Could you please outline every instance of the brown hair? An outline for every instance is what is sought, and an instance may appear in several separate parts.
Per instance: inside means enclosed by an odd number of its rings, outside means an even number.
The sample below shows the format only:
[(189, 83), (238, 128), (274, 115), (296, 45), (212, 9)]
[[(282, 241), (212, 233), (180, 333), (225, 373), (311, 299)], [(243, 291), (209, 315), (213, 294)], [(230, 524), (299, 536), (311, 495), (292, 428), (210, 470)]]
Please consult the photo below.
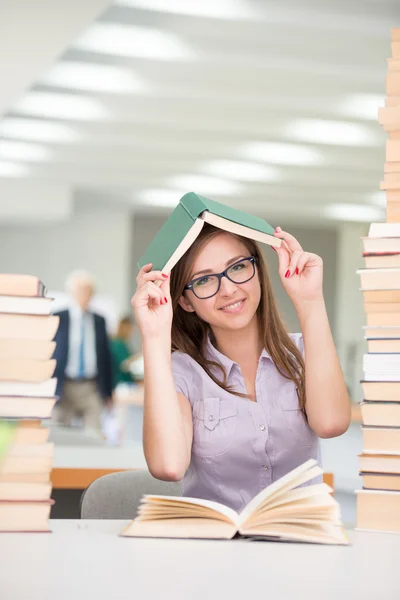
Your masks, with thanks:
[(135, 323), (134, 322), (131, 316), (128, 315), (121, 318), (118, 323), (117, 329), (114, 337), (118, 339), (123, 337), (123, 328), (124, 326), (129, 324), (133, 325)]
[[(218, 363), (207, 359), (205, 353), (207, 338), (212, 332), (209, 324), (200, 319), (195, 312), (187, 312), (178, 303), (186, 285), (189, 280), (194, 260), (207, 243), (220, 234), (221, 230), (206, 224), (197, 238), (190, 248), (175, 266), (171, 273), (171, 293), (173, 313), (172, 332), (172, 351), (178, 351), (188, 354), (202, 367), (213, 381), (223, 389), (242, 397), (249, 396), (235, 391), (227, 384), (227, 375), (223, 367)], [(273, 294), (267, 267), (261, 251), (257, 243), (250, 239), (239, 236), (235, 236), (244, 244), (250, 255), (255, 257), (261, 289), (261, 298), (257, 311), (259, 330), (264, 348), (270, 355), (278, 371), (286, 378), (293, 381), (297, 387), (300, 407), (304, 410), (305, 402), (305, 372), (304, 361), (301, 353), (288, 334), (279, 314)], [(215, 367), (221, 371), (222, 380), (218, 379), (212, 371)]]

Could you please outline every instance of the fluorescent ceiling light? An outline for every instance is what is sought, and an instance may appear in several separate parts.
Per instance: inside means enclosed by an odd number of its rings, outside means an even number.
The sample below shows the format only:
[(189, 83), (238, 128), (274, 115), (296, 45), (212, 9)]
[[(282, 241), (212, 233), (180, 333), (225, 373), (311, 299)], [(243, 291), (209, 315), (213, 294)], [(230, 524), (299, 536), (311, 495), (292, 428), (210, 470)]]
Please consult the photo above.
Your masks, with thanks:
[(74, 142), (80, 139), (79, 134), (74, 130), (68, 126), (61, 123), (52, 122), (39, 120), (23, 119), (11, 117), (6, 117), (0, 124), (0, 136), (7, 138), (25, 139), (26, 140), (50, 142)]
[(49, 118), (56, 118), (78, 120), (101, 120), (110, 116), (103, 104), (94, 98), (78, 95), (48, 92), (30, 91), (14, 105), (13, 112), (17, 113), (37, 116)]
[(370, 205), (338, 203), (329, 205), (323, 208), (323, 215), (329, 218), (342, 221), (371, 222), (379, 221), (384, 219), (384, 212), (382, 209)]
[(52, 155), (52, 154), (47, 147), (41, 145), (17, 141), (4, 140), (0, 140), (0, 159), (4, 159), (34, 161), (34, 162), (48, 160)]
[(379, 191), (372, 193), (369, 197), (369, 199), (371, 203), (376, 205), (377, 206), (386, 208), (386, 204), (387, 204), (386, 200), (386, 196), (385, 192), (381, 191)]
[(0, 177), (20, 177), (25, 176), (29, 174), (29, 168), (25, 165), (19, 163), (7, 162), (0, 161)]
[(347, 97), (338, 107), (341, 113), (346, 116), (369, 120), (377, 121), (378, 117), (378, 109), (384, 106), (385, 103), (383, 95), (373, 94), (355, 94)]
[(52, 67), (49, 71), (39, 82), (55, 87), (113, 93), (136, 93), (144, 90), (145, 86), (141, 80), (135, 76), (131, 69), (110, 65), (106, 65), (77, 62), (72, 62), (62, 61)]
[(177, 14), (234, 20), (254, 17), (256, 13), (250, 6), (249, 3), (242, 0), (202, 0), (200, 1), (186, 0), (116, 0), (116, 4), (145, 10)]
[(175, 35), (160, 30), (130, 25), (122, 25), (103, 22), (94, 24), (79, 38), (71, 45), (77, 49), (99, 53), (121, 56), (131, 56), (163, 60), (181, 60), (187, 58), (193, 58), (193, 52)]
[(249, 142), (239, 147), (237, 154), (245, 158), (271, 164), (292, 165), (305, 166), (323, 164), (323, 155), (317, 149), (299, 145), (280, 143), (258, 142)]
[(175, 190), (160, 188), (162, 189), (146, 189), (134, 195), (136, 199), (145, 204), (162, 207), (174, 207), (178, 204), (180, 199), (184, 194), (184, 192)]
[(187, 191), (196, 191), (196, 193), (207, 195), (231, 195), (240, 193), (241, 187), (238, 183), (219, 178), (200, 175), (184, 175), (173, 176), (167, 180), (167, 185), (174, 188), (183, 189)]
[(242, 161), (220, 160), (216, 160), (205, 163), (200, 167), (201, 171), (214, 176), (241, 181), (268, 182), (273, 182), (278, 181), (281, 179), (279, 171), (272, 167), (261, 164)]
[(288, 123), (284, 129), (284, 135), (288, 138), (308, 142), (338, 145), (349, 146), (367, 146), (376, 145), (377, 141), (376, 137), (366, 126), (355, 123), (336, 121), (329, 121), (314, 119), (300, 119)]

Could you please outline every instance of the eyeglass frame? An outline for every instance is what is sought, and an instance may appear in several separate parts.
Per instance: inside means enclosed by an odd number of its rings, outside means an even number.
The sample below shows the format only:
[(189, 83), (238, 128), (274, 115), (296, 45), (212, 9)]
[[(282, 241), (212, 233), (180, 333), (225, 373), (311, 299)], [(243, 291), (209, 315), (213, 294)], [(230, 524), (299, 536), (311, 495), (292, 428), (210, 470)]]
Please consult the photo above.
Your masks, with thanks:
[[(205, 274), (190, 281), (184, 288), (184, 290), (191, 290), (196, 297), (201, 300), (210, 298), (214, 296), (219, 292), (222, 278), (225, 277), (233, 283), (240, 285), (249, 281), (255, 276), (256, 271), (255, 267), (257, 260), (255, 256), (249, 256), (236, 261), (230, 265), (221, 273), (217, 273)], [(197, 295), (193, 288), (194, 284), (199, 281), (205, 277), (210, 277), (212, 276), (217, 277), (218, 281), (218, 286), (216, 292), (207, 297), (201, 298)], [(253, 274), (247, 279), (245, 281), (239, 282), (233, 280), (229, 277), (228, 272), (231, 268), (245, 261), (249, 261), (253, 266)]]

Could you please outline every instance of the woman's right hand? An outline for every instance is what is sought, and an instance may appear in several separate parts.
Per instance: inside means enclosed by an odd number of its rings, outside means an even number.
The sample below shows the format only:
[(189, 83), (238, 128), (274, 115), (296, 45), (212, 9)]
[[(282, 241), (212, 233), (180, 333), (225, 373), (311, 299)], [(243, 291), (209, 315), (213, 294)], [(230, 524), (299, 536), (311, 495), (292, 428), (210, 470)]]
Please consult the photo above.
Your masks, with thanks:
[[(134, 310), (135, 319), (140, 331), (142, 338), (147, 337), (155, 337), (166, 333), (170, 334), (173, 314), (170, 293), (169, 276), (159, 271), (152, 271), (152, 263), (143, 266), (140, 270), (136, 279), (137, 283), (137, 289), (131, 301), (132, 306)], [(154, 281), (163, 281), (159, 287)]]

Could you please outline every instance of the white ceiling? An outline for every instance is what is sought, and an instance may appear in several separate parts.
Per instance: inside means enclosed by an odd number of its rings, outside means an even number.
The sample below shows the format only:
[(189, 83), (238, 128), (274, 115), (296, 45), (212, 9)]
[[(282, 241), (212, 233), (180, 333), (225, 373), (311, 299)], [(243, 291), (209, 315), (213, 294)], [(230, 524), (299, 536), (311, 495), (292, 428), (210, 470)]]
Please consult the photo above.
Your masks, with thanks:
[[(25, 77), (25, 91), (21, 87), (26, 59), (16, 56), (13, 71), (20, 73), (19, 86), (7, 90), (9, 78), (3, 78), (9, 105), (0, 104), (0, 176), (10, 165), (16, 173), (23, 168), (31, 179), (68, 186), (80, 196), (98, 194), (147, 211), (149, 198), (164, 202), (163, 190), (171, 190), (173, 199), (190, 189), (246, 209), (268, 214), (322, 219), (324, 207), (333, 203), (373, 204), (383, 170), (385, 136), (376, 122), (374, 106), (384, 94), (386, 58), (390, 56), (390, 28), (400, 25), (399, 0), (241, 0), (185, 0), (123, 0), (109, 8), (91, 25), (88, 12), (74, 21), (75, 31), (81, 22), (81, 33), (64, 40), (64, 50), (55, 63), (54, 44), (47, 52), (47, 60), (33, 64), (37, 75)], [(60, 84), (62, 62), (127, 68), (126, 74), (112, 71), (90, 80), (90, 74), (84, 75), (83, 89), (68, 89), (72, 82)], [(112, 49), (106, 49), (106, 40), (98, 52), (83, 49), (99, 28), (110, 24), (136, 27), (134, 31), (119, 31)], [(98, 104), (86, 107), (86, 118), (60, 115), (65, 95), (75, 100), (95, 100)], [(296, 144), (294, 156), (316, 154), (318, 162), (306, 165), (274, 164), (291, 161), (292, 149), (275, 144)], [(220, 181), (208, 179), (231, 160), (251, 162), (254, 166), (239, 164)], [(43, 93), (64, 94), (50, 99), (48, 110), (34, 108), (33, 103), (43, 99)], [(335, 144), (317, 141), (328, 126), (320, 121), (333, 122), (326, 135), (336, 134)], [(38, 31), (25, 38), (25, 48), (35, 47)], [(255, 154), (254, 143), (272, 144), (261, 155)], [(140, 37), (149, 27), (157, 36), (149, 41)], [(51, 16), (61, 29), (64, 17), (61, 11)], [(175, 178), (208, 175), (202, 182)], [(106, 76), (118, 83), (119, 91), (111, 91)], [(70, 2), (68, 11), (80, 11), (80, 2)], [(164, 48), (159, 49), (159, 33), (165, 33)], [(48, 123), (59, 126), (57, 132), (48, 132)], [(14, 20), (14, 40), (18, 40), (18, 23)], [(26, 127), (32, 119), (40, 122), (28, 131)], [(170, 12), (158, 9), (165, 4)], [(225, 164), (208, 164), (217, 160)]]

